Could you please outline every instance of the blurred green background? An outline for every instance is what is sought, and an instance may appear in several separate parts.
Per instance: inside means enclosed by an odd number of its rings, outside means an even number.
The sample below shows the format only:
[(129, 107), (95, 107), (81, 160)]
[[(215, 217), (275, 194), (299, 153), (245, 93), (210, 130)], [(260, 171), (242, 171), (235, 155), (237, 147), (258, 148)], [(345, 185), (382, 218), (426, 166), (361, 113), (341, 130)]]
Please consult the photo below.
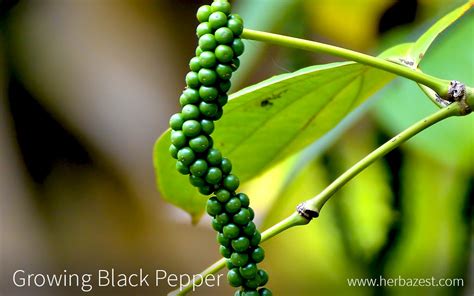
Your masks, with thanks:
[[(123, 273), (160, 269), (173, 273), (197, 273), (219, 257), (214, 233), (205, 217), (197, 226), (191, 226), (189, 215), (161, 201), (155, 185), (151, 153), (154, 141), (167, 127), (169, 116), (178, 110), (178, 96), (183, 87), (187, 65), (196, 45), (194, 12), (207, 1), (178, 0), (134, 1), (54, 0), (28, 1), (0, 0), (0, 260), (0, 295), (82, 295), (79, 288), (14, 288), (11, 277), (15, 270), (24, 269), (32, 273), (60, 273), (63, 269), (76, 273), (92, 273), (100, 269), (114, 268)], [(470, 295), (474, 294), (473, 169), (473, 116), (443, 122), (373, 165), (350, 183), (327, 204), (320, 217), (307, 226), (291, 230), (265, 243), (266, 259), (263, 265), (270, 273), (269, 286), (276, 295)], [(412, 83), (398, 78), (372, 99), (343, 126), (337, 128), (341, 137), (330, 145), (317, 143), (243, 186), (252, 199), (258, 225), (263, 229), (289, 215), (299, 202), (315, 195), (347, 168), (400, 130), (436, 109)], [(235, 0), (234, 10), (241, 14), (249, 28), (272, 31), (329, 43), (376, 55), (390, 45), (414, 40), (437, 19), (464, 1), (416, 0)], [(455, 78), (474, 86), (474, 14), (469, 12), (434, 44), (420, 67), (425, 71), (444, 78)], [(338, 60), (328, 56), (246, 42), (247, 51), (233, 82), (235, 90), (279, 73)], [(348, 287), (346, 278), (380, 277), (464, 278), (464, 287), (410, 288), (385, 287), (367, 288)], [(94, 288), (91, 295), (165, 295), (172, 288), (161, 286), (154, 289)], [(217, 289), (200, 288), (194, 295), (232, 295), (232, 290), (224, 283)]]

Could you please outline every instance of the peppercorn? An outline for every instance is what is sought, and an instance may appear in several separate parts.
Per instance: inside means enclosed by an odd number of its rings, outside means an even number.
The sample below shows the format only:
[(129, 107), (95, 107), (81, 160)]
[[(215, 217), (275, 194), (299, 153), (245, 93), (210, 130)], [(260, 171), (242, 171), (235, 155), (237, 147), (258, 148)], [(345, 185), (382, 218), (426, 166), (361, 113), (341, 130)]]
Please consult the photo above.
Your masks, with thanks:
[(231, 13), (231, 6), (227, 0), (216, 0), (210, 5), (203, 5), (197, 10), (196, 17), (200, 24), (195, 28), (198, 39), (198, 46), (195, 51), (196, 56), (189, 61), (189, 71), (185, 76), (186, 87), (179, 98), (181, 111), (171, 116), (169, 123), (171, 130), (171, 143), (169, 150), (172, 157), (177, 159), (176, 168), (179, 173), (189, 176), (189, 182), (205, 195), (212, 195), (206, 203), (206, 211), (212, 218), (211, 227), (217, 231), (216, 241), (220, 244), (219, 251), (223, 257), (228, 258), (227, 263), (228, 270), (227, 276), (230, 286), (243, 288), (234, 295), (245, 296), (267, 296), (272, 294), (269, 289), (257, 287), (267, 284), (268, 274), (256, 265), (264, 259), (265, 253), (259, 245), (261, 236), (253, 221), (255, 214), (249, 206), (249, 197), (243, 193), (236, 193), (240, 183), (238, 177), (232, 173), (232, 164), (230, 160), (222, 157), (221, 153), (215, 146), (211, 136), (215, 127), (213, 122), (223, 116), (223, 108), (228, 102), (228, 92), (231, 87), (230, 78), (240, 65), (239, 56), (243, 54), (245, 47), (240, 35), (243, 31), (243, 20), (239, 15)]

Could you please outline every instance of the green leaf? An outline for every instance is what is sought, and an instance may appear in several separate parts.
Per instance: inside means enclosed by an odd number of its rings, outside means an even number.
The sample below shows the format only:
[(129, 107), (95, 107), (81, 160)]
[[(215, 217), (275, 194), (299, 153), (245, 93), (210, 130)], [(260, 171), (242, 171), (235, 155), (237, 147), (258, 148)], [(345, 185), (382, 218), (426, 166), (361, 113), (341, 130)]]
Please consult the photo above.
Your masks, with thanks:
[[(447, 34), (442, 35), (442, 42), (435, 43), (429, 53), (425, 55), (422, 65), (425, 71), (435, 76), (446, 77), (461, 81), (471, 86), (474, 82), (474, 58), (471, 47), (466, 45), (474, 39), (474, 19), (470, 11), (471, 16), (462, 18), (452, 26)], [(441, 162), (448, 164), (455, 164), (472, 171), (473, 166), (474, 134), (469, 130), (474, 124), (474, 116), (471, 115), (448, 120), (425, 131), (406, 144), (409, 148), (424, 152)], [(397, 80), (392, 84), (382, 94), (383, 99), (379, 100), (377, 106), (375, 114), (382, 125), (392, 133), (395, 133), (430, 113), (434, 112), (436, 107), (427, 100), (414, 83), (406, 80)], [(451, 12), (448, 16), (453, 15)]]
[(422, 60), (426, 52), (438, 36), (463, 15), (474, 5), (474, 0), (463, 5), (449, 13), (439, 20), (433, 25), (421, 36), (414, 42), (401, 44), (393, 47), (385, 51), (384, 55), (392, 58), (388, 59), (411, 68), (416, 69)]
[(449, 13), (442, 18), (438, 21), (423, 34), (413, 45), (409, 51), (407, 57), (411, 58), (415, 65), (419, 65), (425, 54), (427, 50), (435, 39), (445, 30), (468, 11), (468, 10), (474, 6), (474, 1), (471, 0), (465, 4)]
[(228, 107), (225, 111), (226, 115), (216, 125), (215, 142), (225, 155), (234, 161), (236, 174), (243, 180), (249, 179), (288, 156), (302, 149), (334, 127), (337, 123), (362, 102), (391, 79), (393, 75), (358, 64), (350, 63), (338, 63), (328, 65), (308, 67), (293, 73), (280, 75), (245, 89), (235, 94)]
[[(235, 174), (243, 181), (248, 180), (288, 156), (300, 150), (330, 130), (353, 109), (391, 80), (394, 76), (385, 72), (356, 63), (347, 62), (308, 67), (295, 72), (276, 76), (231, 95), (229, 103), (224, 109), (225, 114), (216, 124), (216, 130), (213, 135), (215, 146), (219, 148), (225, 156), (232, 160)], [(188, 178), (177, 173), (174, 167), (175, 160), (170, 157), (168, 152), (169, 140), (169, 130), (156, 143), (154, 155), (158, 186), (164, 199), (189, 212), (197, 220), (204, 209), (204, 199), (188, 183)]]
[(191, 215), (192, 223), (195, 224), (199, 221), (204, 212), (204, 208), (207, 198), (206, 196), (199, 194), (195, 188), (188, 184), (188, 178), (182, 175), (176, 170), (175, 161), (170, 155), (168, 151), (169, 147), (171, 144), (169, 132), (165, 132), (156, 142), (154, 146), (153, 159), (156, 176), (157, 186), (163, 198), (170, 203), (175, 205), (184, 210)]

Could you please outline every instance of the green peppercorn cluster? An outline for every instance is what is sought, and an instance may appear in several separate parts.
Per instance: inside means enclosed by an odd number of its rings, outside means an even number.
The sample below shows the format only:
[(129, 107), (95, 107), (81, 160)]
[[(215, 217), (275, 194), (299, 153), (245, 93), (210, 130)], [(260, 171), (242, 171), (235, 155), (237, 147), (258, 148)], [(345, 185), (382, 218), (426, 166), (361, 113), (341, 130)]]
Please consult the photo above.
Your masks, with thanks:
[(205, 195), (214, 195), (207, 201), (207, 212), (212, 218), (212, 227), (218, 232), (217, 239), (220, 245), (219, 251), (227, 260), (228, 273), (227, 277), (231, 286), (243, 288), (235, 293), (242, 296), (272, 295), (269, 289), (261, 288), (268, 282), (268, 274), (256, 265), (264, 259), (264, 250), (259, 246), (261, 236), (253, 221), (254, 212), (249, 206), (249, 197), (245, 194), (236, 192), (239, 186), (239, 178), (231, 173), (232, 165), (229, 159), (222, 157), (221, 152), (214, 147), (211, 135), (214, 130), (214, 121), (219, 119), (223, 113), (223, 107), (228, 101), (227, 91), (231, 88), (231, 74), (238, 69), (240, 63), (238, 58), (244, 51), (244, 44), (239, 37), (243, 31), (243, 21), (239, 15), (231, 13), (231, 6), (227, 1), (216, 0), (210, 5), (201, 6), (197, 12), (198, 26), (196, 32), (199, 39), (199, 45), (196, 50), (196, 56), (191, 59), (189, 64), (190, 70), (185, 79), (187, 86), (180, 97), (181, 112), (170, 117), (171, 139), (170, 153), (177, 160), (176, 168), (181, 174), (189, 175), (189, 182)]

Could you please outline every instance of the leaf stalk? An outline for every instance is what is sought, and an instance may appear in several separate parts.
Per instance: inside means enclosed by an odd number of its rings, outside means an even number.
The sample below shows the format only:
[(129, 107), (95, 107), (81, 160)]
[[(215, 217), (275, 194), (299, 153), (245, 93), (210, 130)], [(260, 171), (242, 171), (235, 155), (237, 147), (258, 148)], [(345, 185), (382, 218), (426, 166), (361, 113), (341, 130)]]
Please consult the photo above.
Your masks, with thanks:
[(300, 49), (315, 52), (321, 52), (373, 67), (401, 76), (419, 83), (428, 87), (435, 91), (442, 99), (448, 97), (448, 90), (450, 81), (438, 78), (390, 61), (355, 51), (335, 46), (313, 41), (272, 33), (248, 29), (244, 29), (241, 38), (258, 41), (266, 42), (272, 44)]

